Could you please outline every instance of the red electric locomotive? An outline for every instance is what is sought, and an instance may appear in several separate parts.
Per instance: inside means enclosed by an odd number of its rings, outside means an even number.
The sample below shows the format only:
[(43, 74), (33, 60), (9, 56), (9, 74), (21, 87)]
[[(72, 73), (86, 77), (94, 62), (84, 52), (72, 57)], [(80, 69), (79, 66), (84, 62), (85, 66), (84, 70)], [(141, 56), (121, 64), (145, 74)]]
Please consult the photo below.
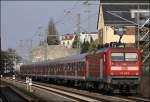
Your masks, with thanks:
[(30, 64), (26, 64), (21, 66), (20, 71), (22, 76), (27, 76), (31, 77), (35, 79), (46, 79), (53, 82), (66, 83), (70, 84), (71, 85), (77, 85), (81, 87), (103, 89), (107, 90), (112, 91), (115, 93), (125, 92), (136, 93), (137, 91), (137, 87), (138, 87), (141, 75), (141, 54), (139, 49), (133, 48), (104, 48), (102, 49), (94, 52), (82, 54), (75, 56), (67, 57), (53, 60), (49, 60), (41, 62), (35, 62)]

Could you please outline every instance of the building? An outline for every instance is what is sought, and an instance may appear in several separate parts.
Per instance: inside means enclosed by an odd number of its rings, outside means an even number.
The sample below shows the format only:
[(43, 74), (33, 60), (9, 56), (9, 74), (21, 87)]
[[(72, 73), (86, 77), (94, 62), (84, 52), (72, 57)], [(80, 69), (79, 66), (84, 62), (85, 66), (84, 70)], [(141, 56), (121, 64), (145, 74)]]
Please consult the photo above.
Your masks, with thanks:
[(61, 44), (62, 45), (67, 48), (72, 48), (72, 44), (74, 40), (75, 36), (75, 34), (65, 34), (63, 37), (62, 35)]
[[(119, 40), (119, 36), (115, 34), (115, 28), (119, 26), (122, 27), (122, 25), (125, 29), (124, 30), (124, 35), (122, 39), (122, 42), (127, 43), (125, 44), (129, 47), (133, 46), (141, 49), (142, 55), (142, 75), (143, 77), (142, 78), (140, 90), (141, 95), (142, 95), (145, 97), (149, 97), (150, 94), (149, 88), (148, 80), (145, 77), (147, 76), (149, 79), (150, 71), (150, 28), (149, 30), (150, 25), (147, 23), (150, 23), (150, 1), (148, 0), (100, 0), (99, 11), (97, 27), (98, 31), (99, 39), (99, 44), (104, 44), (112, 42), (115, 42)], [(143, 83), (146, 82), (148, 83)]]
[[(61, 44), (62, 45), (67, 48), (72, 48), (72, 45), (75, 39), (76, 34), (74, 33), (72, 34), (65, 34), (63, 37), (62, 35)], [(98, 39), (98, 32), (92, 32), (88, 33), (84, 32), (81, 32), (80, 35), (80, 42), (83, 43), (84, 41), (88, 41), (91, 42), (90, 39), (91, 41), (91, 37), (94, 41), (97, 39)]]
[(88, 33), (84, 32), (81, 32), (80, 35), (80, 42), (83, 43), (84, 41), (88, 41), (91, 42), (91, 37), (94, 41), (98, 39), (98, 32), (92, 32)]
[(99, 12), (98, 19), (97, 27), (98, 31), (99, 39), (99, 44), (103, 45), (104, 44), (112, 42), (117, 42), (119, 41), (119, 37), (116, 33), (115, 30), (119, 27), (123, 27), (124, 31), (124, 34), (121, 41), (127, 45), (132, 46), (134, 46), (136, 42), (137, 36), (139, 37), (139, 35), (137, 33), (137, 28), (138, 24), (141, 25), (145, 22), (144, 21), (137, 19), (138, 13), (139, 11), (140, 15), (145, 15), (149, 13), (147, 0), (118, 0), (100, 0)]

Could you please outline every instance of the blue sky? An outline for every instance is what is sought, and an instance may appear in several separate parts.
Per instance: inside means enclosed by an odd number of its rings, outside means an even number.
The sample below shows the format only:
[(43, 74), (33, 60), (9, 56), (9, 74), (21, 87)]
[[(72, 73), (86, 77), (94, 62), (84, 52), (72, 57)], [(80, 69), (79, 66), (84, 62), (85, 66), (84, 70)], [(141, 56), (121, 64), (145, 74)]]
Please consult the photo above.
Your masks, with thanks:
[[(52, 17), (54, 21), (55, 22), (59, 21), (56, 25), (56, 27), (60, 34), (70, 33), (75, 32), (76, 28), (76, 22), (75, 24), (76, 18), (75, 14), (80, 13), (81, 15), (81, 31), (87, 31), (87, 13), (86, 11), (87, 9), (85, 5), (83, 5), (83, 1), (1, 1), (1, 25), (2, 45), (2, 49), (13, 48), (17, 49), (20, 43), (20, 40), (24, 41), (23, 42), (24, 47), (26, 47), (26, 48), (30, 46), (29, 39), (32, 39), (35, 43), (38, 39), (39, 41), (38, 33), (45, 30), (47, 28), (48, 22)], [(97, 23), (98, 5), (91, 5), (90, 10), (91, 8), (91, 13), (90, 13), (92, 17), (91, 22), (92, 30), (90, 31), (97, 31), (96, 27)], [(67, 14), (66, 16), (64, 11), (68, 11), (69, 10), (73, 11), (72, 12), (72, 13), (68, 15)], [(98, 3), (98, 1), (94, 1), (91, 3)], [(42, 29), (37, 29), (42, 26)], [(32, 46), (36, 45), (34, 42)]]

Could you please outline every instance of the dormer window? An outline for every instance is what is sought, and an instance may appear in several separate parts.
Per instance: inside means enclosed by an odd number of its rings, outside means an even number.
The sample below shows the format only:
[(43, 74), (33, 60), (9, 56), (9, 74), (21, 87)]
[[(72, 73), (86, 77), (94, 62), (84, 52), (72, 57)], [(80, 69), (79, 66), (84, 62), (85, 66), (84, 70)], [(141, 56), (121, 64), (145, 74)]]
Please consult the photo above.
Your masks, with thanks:
[(131, 18), (136, 18), (137, 13), (139, 13), (141, 15), (146, 17), (150, 16), (150, 10), (146, 9), (134, 9), (130, 10), (131, 14)]

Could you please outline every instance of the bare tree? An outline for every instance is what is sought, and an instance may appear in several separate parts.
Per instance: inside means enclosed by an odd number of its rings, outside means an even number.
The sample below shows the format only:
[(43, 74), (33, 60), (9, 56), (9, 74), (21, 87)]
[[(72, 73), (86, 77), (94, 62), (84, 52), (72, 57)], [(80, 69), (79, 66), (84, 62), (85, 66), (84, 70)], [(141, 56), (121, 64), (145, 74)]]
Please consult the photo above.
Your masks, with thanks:
[(55, 26), (55, 23), (54, 23), (52, 18), (51, 18), (48, 25), (48, 29), (47, 40), (48, 45), (59, 45), (59, 41), (58, 32)]

